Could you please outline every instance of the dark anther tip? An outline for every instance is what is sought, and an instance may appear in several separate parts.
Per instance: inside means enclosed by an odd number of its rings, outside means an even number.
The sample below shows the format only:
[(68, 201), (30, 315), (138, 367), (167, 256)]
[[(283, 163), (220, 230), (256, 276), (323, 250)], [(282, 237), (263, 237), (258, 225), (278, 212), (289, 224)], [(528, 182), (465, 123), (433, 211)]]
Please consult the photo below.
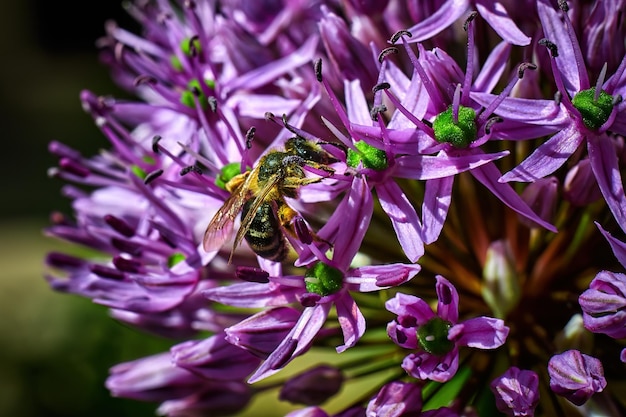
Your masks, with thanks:
[(500, 117), (496, 116), (491, 118), (486, 121), (484, 129), (486, 134), (487, 134), (491, 133), (491, 129), (494, 124), (502, 122), (504, 120)]
[(217, 103), (218, 105), (217, 99), (213, 96), (209, 96), (207, 99), (209, 106), (213, 112), (216, 112), (217, 110)]
[(322, 77), (322, 58), (318, 59), (314, 62), (314, 70), (316, 78), (318, 82), (322, 82), (323, 78)]
[(245, 138), (246, 140), (245, 145), (246, 143), (246, 148), (249, 149), (252, 147), (252, 141), (254, 137), (256, 130), (256, 128), (254, 127), (250, 127), (246, 133)]
[(558, 49), (557, 45), (545, 38), (538, 40), (538, 44), (547, 47), (552, 57), (554, 58), (558, 57)]
[(190, 165), (183, 168), (179, 171), (180, 176), (184, 176), (191, 172), (193, 172), (199, 175), (202, 175), (202, 171), (198, 166), (194, 165)]
[(478, 14), (478, 12), (474, 11), (470, 13), (466, 19), (463, 25), (464, 30), (467, 32), (469, 25), (476, 17)]
[(155, 135), (152, 139), (152, 151), (155, 153), (159, 153), (158, 142), (163, 138), (159, 135)]
[(617, 94), (618, 95), (613, 96), (613, 98), (612, 102), (613, 106), (614, 106), (622, 102), (623, 98), (621, 95)]
[(390, 41), (391, 44), (396, 44), (399, 39), (404, 36), (406, 36), (410, 38), (412, 37), (412, 33), (410, 31), (402, 29), (394, 33), (391, 38)]
[(158, 169), (147, 174), (144, 180), (144, 184), (148, 185), (149, 184), (164, 173), (162, 169)]
[(385, 90), (390, 88), (390, 84), (387, 82), (382, 82), (376, 85), (372, 88), (372, 92), (375, 94), (377, 92), (381, 90)]
[(381, 64), (385, 58), (390, 54), (396, 54), (400, 51), (396, 47), (392, 46), (393, 47), (388, 47), (382, 50), (378, 56), (378, 60)]
[(381, 113), (385, 112), (387, 109), (385, 105), (383, 104), (379, 105), (381, 106), (374, 106), (370, 111), (370, 115), (373, 121), (377, 121), (378, 119), (378, 115)]
[(264, 116), (266, 120), (273, 120), (275, 119), (275, 115), (271, 112), (270, 113), (269, 111), (264, 113)]
[(518, 70), (518, 78), (522, 79), (524, 75), (524, 72), (528, 69), (532, 70), (536, 70), (537, 68), (537, 66), (535, 64), (531, 63), (523, 63), (519, 65)]
[(558, 6), (563, 12), (567, 12), (569, 11), (569, 7), (566, 0), (559, 0), (558, 2)]
[(138, 86), (144, 84), (151, 84), (153, 85), (157, 83), (157, 79), (153, 77), (148, 75), (140, 75), (133, 81), (134, 86)]

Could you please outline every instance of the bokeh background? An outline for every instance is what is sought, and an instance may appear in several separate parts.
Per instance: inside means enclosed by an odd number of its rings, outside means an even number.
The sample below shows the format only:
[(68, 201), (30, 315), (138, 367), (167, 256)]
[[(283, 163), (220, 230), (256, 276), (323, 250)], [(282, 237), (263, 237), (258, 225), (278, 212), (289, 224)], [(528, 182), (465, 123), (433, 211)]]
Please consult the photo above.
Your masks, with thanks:
[(130, 29), (135, 23), (124, 11), (120, 1), (103, 0), (54, 2), (45, 0), (0, 1), (0, 197), (0, 416), (32, 417), (115, 416), (154, 416), (155, 405), (110, 397), (103, 384), (113, 364), (167, 349), (170, 343), (132, 330), (108, 318), (106, 309), (81, 298), (52, 292), (45, 281), (43, 259), (47, 251), (69, 247), (42, 234), (52, 210), (70, 213), (70, 203), (60, 196), (61, 181), (47, 178), (47, 169), (57, 163), (47, 152), (48, 141), (58, 140), (78, 149), (85, 155), (91, 155), (107, 145), (88, 115), (81, 110), (79, 92), (85, 87), (99, 94), (124, 95), (110, 80), (108, 71), (98, 60), (95, 40), (104, 34), (104, 22), (111, 17)]

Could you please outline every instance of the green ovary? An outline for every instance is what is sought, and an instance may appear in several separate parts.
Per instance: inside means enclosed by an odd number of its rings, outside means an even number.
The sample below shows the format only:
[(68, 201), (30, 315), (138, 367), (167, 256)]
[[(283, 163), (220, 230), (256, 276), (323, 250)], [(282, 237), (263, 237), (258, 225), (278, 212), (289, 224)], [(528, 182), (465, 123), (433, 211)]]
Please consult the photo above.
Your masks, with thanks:
[(305, 274), (305, 285), (308, 292), (317, 294), (322, 296), (326, 296), (334, 293), (340, 290), (343, 284), (343, 274), (339, 270), (321, 262), (318, 262), (312, 267), (308, 269)]
[(573, 97), (572, 103), (582, 116), (584, 125), (589, 129), (596, 130), (600, 128), (608, 119), (614, 107), (613, 97), (604, 91), (601, 91), (596, 101), (595, 96), (595, 87), (590, 89), (581, 91)]
[(380, 171), (388, 167), (388, 161), (385, 152), (370, 145), (363, 141), (359, 141), (355, 143), (356, 151), (348, 148), (347, 161), (347, 165), (355, 169), (362, 162), (363, 167)]
[(430, 354), (437, 355), (442, 355), (451, 351), (455, 344), (447, 338), (449, 329), (452, 327), (451, 323), (438, 317), (434, 317), (425, 324), (419, 327), (417, 331), (417, 337), (420, 347)]
[(477, 128), (475, 120), (475, 111), (471, 108), (460, 106), (458, 113), (458, 121), (454, 122), (453, 110), (451, 105), (447, 110), (439, 114), (435, 119), (433, 124), (433, 128), (436, 140), (441, 143), (449, 143), (457, 148), (466, 148), (476, 138)]

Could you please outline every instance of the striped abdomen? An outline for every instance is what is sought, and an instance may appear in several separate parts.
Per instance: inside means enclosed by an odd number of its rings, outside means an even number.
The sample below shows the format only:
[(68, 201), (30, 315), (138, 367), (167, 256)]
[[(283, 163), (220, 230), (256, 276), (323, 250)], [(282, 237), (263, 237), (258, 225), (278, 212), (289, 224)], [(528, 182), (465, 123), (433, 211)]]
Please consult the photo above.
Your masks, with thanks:
[[(251, 248), (256, 254), (266, 259), (273, 261), (280, 261), (284, 260), (288, 252), (287, 244), (272, 206), (271, 202), (264, 202), (259, 207), (244, 237)], [(248, 212), (252, 200), (249, 200), (244, 206), (241, 215), (243, 220)]]

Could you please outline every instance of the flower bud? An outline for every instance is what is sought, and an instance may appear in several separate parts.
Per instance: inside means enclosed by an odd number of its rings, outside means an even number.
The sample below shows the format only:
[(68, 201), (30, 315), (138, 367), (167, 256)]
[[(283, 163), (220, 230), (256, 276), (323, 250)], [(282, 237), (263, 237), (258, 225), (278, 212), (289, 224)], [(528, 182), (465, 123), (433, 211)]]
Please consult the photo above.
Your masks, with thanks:
[(376, 396), (369, 402), (366, 412), (366, 416), (382, 416), (391, 417), (412, 416), (419, 415), (422, 407), (421, 394), (421, 389), (419, 385), (415, 384), (397, 381), (393, 381), (383, 386)]
[(575, 350), (569, 350), (551, 358), (548, 364), (548, 372), (550, 376), (550, 387), (553, 392), (566, 398), (575, 405), (583, 405), (594, 393), (603, 391), (607, 384), (601, 362), (596, 358), (583, 354), (579, 351)]
[[(558, 196), (559, 181), (553, 176), (539, 179), (528, 185), (522, 194), (522, 198), (533, 211), (543, 220), (547, 222), (552, 222), (556, 211)], [(520, 221), (530, 227), (534, 227), (534, 224), (530, 224), (529, 220), (524, 217), (520, 216)]]
[(590, 163), (588, 159), (583, 159), (570, 169), (566, 175), (563, 187), (563, 198), (576, 206), (584, 206), (600, 199), (602, 195), (594, 175), (591, 169)]
[(485, 301), (490, 307), (494, 313), (495, 317), (504, 318), (517, 304), (519, 300), (521, 292), (519, 281), (519, 277), (515, 269), (514, 259), (506, 242), (500, 240), (492, 242), (487, 250), (485, 264), (483, 270), (483, 277), (482, 294)]
[(559, 351), (563, 351), (571, 349), (575, 349), (583, 351), (588, 351), (592, 349), (593, 345), (593, 335), (584, 327), (582, 314), (575, 314), (570, 319), (563, 329), (563, 330), (559, 332), (555, 338), (555, 345)]
[(589, 288), (580, 295), (579, 299), (579, 303), (583, 311), (583, 319), (585, 328), (594, 333), (601, 333), (617, 339), (626, 337), (626, 275), (607, 271), (600, 271), (591, 282)]
[(280, 392), (280, 400), (307, 405), (317, 405), (324, 402), (334, 395), (338, 393), (342, 386), (343, 380), (343, 376), (341, 372), (338, 368), (327, 365), (319, 365), (300, 374), (286, 381)]
[(521, 417), (533, 417), (535, 408), (539, 401), (539, 392), (538, 388), (539, 382), (538, 376), (535, 372), (527, 370), (521, 370), (516, 367), (510, 367), (504, 374), (493, 380), (490, 386), (495, 396), (497, 409), (510, 416)]

